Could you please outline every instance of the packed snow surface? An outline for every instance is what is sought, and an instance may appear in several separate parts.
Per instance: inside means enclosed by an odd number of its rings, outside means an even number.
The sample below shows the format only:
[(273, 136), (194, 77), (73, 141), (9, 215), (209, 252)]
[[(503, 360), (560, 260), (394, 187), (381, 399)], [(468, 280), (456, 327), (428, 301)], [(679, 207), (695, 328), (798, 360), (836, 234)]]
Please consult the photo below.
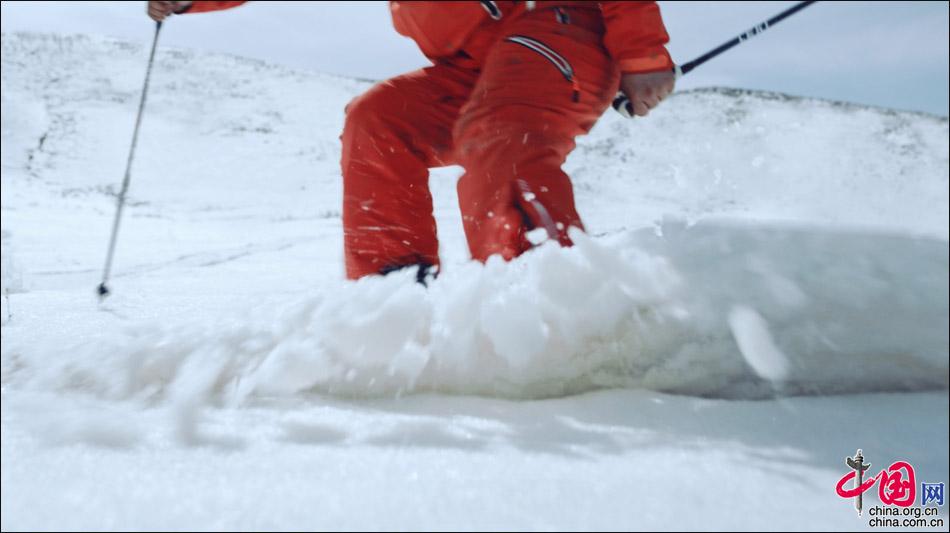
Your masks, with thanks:
[(576, 233), (570, 250), (544, 242), (514, 262), (468, 262), (454, 190), (460, 168), (435, 169), (431, 177), (444, 271), (425, 289), (410, 271), (353, 282), (343, 281), (338, 138), (346, 102), (369, 86), (366, 82), (280, 68), (248, 59), (159, 48), (107, 301), (95, 299), (148, 52), (138, 45), (97, 37), (4, 33), (2, 88), (2, 529), (433, 529), (643, 529), (854, 529), (868, 526), (834, 490), (848, 454), (861, 447), (871, 462), (911, 461), (921, 482), (948, 480), (948, 119), (739, 89), (711, 89), (675, 94), (645, 120), (606, 115), (566, 163), (589, 234)]

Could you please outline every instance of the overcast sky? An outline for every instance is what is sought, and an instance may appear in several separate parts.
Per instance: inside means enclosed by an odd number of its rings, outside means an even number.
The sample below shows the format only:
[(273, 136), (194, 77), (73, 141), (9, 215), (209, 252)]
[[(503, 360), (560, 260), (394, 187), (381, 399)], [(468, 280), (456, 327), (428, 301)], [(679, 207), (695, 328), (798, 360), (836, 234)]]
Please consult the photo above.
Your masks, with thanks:
[[(758, 37), (709, 62), (680, 81), (679, 88), (719, 85), (770, 90), (948, 115), (948, 40), (948, 2), (821, 2), (784, 21)], [(225, 52), (318, 71), (379, 80), (428, 64), (412, 42), (393, 31), (386, 2), (254, 2), (225, 12), (174, 17), (163, 29), (160, 45)], [(32, 31), (103, 34), (149, 43), (154, 26), (145, 14), (144, 2), (3, 2), (0, 22), (3, 31)], [(794, 3), (789, 2), (659, 2), (671, 38), (670, 49), (675, 61), (684, 63)]]

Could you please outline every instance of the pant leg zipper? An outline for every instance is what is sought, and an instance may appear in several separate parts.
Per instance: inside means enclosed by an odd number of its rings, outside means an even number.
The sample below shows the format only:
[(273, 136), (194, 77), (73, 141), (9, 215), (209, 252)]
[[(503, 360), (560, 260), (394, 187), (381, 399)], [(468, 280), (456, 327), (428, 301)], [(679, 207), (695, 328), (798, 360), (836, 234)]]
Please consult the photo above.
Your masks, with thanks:
[(521, 45), (536, 52), (545, 58), (555, 66), (566, 80), (571, 83), (573, 92), (572, 97), (572, 102), (578, 102), (580, 97), (580, 86), (574, 74), (573, 68), (565, 58), (543, 43), (535, 39), (526, 36), (518, 35), (512, 35), (505, 38), (506, 41)]

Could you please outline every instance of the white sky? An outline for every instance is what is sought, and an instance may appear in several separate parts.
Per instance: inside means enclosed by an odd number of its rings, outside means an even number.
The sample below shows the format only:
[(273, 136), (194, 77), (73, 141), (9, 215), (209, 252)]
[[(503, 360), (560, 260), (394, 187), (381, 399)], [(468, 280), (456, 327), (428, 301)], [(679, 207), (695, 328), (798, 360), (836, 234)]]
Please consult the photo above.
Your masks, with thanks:
[[(703, 66), (681, 80), (679, 88), (719, 85), (770, 90), (948, 115), (948, 40), (948, 2), (820, 2)], [(174, 17), (163, 27), (160, 45), (225, 52), (312, 70), (373, 79), (385, 78), (428, 64), (412, 42), (394, 32), (386, 2), (255, 2), (224, 12)], [(3, 2), (0, 23), (3, 31), (32, 31), (103, 34), (148, 43), (155, 24), (145, 16), (145, 2)], [(794, 2), (659, 2), (671, 37), (670, 50), (675, 60), (684, 63), (785, 8)]]

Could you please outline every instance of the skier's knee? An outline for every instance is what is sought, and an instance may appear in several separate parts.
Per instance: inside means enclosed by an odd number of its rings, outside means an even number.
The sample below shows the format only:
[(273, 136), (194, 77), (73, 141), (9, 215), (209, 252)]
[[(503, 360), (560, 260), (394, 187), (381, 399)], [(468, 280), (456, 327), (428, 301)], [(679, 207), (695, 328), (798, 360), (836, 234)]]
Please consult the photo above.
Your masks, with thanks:
[(344, 108), (346, 125), (367, 125), (372, 124), (375, 128), (384, 123), (384, 119), (391, 115), (392, 103), (396, 96), (392, 87), (383, 82), (374, 86), (366, 92), (350, 101)]

